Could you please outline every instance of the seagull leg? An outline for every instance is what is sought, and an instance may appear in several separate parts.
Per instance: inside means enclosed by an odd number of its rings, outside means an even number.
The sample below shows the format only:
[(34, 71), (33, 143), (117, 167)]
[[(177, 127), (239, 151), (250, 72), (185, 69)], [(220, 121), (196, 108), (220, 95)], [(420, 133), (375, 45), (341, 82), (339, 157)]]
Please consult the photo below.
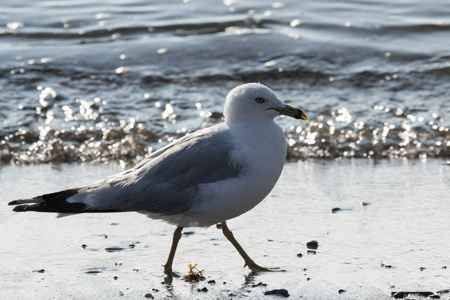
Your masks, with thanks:
[(234, 237), (232, 232), (229, 229), (226, 223), (227, 222), (222, 222), (221, 225), (222, 231), (225, 236), (233, 245), (242, 257), (244, 259), (245, 263), (244, 267), (247, 266), (251, 269), (252, 272), (271, 271), (275, 271), (275, 269), (268, 268), (262, 267), (256, 264), (247, 254)]
[(164, 273), (169, 277), (176, 276), (174, 277), (178, 277), (180, 276), (172, 271), (172, 266), (177, 247), (179, 241), (182, 235), (182, 233), (183, 227), (177, 227), (175, 231), (174, 231), (172, 244), (167, 262), (164, 266)]

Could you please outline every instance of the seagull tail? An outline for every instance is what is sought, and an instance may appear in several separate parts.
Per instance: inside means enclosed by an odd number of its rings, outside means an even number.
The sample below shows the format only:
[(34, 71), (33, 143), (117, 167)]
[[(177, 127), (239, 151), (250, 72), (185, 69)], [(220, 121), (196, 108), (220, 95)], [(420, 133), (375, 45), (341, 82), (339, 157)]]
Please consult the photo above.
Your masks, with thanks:
[(88, 209), (86, 204), (82, 203), (71, 203), (66, 201), (66, 199), (78, 193), (81, 188), (73, 188), (54, 193), (46, 194), (29, 199), (24, 199), (12, 201), (8, 203), (8, 205), (15, 206), (13, 210), (17, 212), (29, 211), (46, 212), (71, 213), (79, 213), (84, 212)]

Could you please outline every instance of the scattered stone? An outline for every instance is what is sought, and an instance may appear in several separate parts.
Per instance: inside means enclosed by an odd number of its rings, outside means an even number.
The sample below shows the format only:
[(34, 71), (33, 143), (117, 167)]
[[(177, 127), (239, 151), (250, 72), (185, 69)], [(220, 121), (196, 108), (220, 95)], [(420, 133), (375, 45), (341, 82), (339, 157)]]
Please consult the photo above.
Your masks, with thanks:
[(85, 248), (86, 250), (87, 246), (86, 244), (82, 244), (81, 246), (84, 250)]
[(140, 270), (138, 269), (133, 269), (133, 271), (138, 272)]
[(124, 248), (120, 247), (112, 246), (114, 247), (109, 247), (105, 248), (105, 251), (110, 252), (122, 251), (125, 250)]
[(391, 297), (397, 299), (403, 299), (406, 297), (413, 295), (424, 297), (429, 297), (433, 295), (433, 292), (427, 292), (429, 291), (422, 292), (416, 291), (418, 292), (393, 292), (391, 293)]
[(308, 250), (307, 253), (309, 255), (316, 255), (316, 251), (312, 250)]
[(216, 281), (214, 280), (210, 280), (206, 282), (211, 285), (216, 284)]
[(253, 284), (252, 286), (253, 288), (258, 287), (266, 287), (267, 285), (267, 284), (260, 282), (257, 284)]
[(108, 237), (108, 235), (104, 234), (103, 236), (106, 240)]
[(336, 213), (342, 210), (341, 208), (336, 207), (332, 209), (331, 210), (332, 213)]
[(201, 288), (203, 289), (198, 288), (197, 291), (200, 292), (208, 292), (208, 289), (205, 287)]
[(43, 273), (46, 271), (44, 269), (41, 269), (37, 270), (33, 270), (33, 273)]
[(441, 290), (436, 292), (437, 294), (441, 294), (450, 293), (450, 290), (448, 289), (444, 289), (446, 290)]
[(313, 241), (308, 242), (306, 245), (308, 249), (311, 249), (316, 250), (318, 247), (318, 242), (315, 240), (311, 240)]
[(220, 224), (216, 224), (216, 228), (218, 229), (221, 229), (222, 227), (222, 225)]
[(145, 298), (152, 299), (154, 299), (154, 296), (150, 293), (146, 293), (145, 296)]
[(427, 298), (434, 299), (438, 299), (442, 298), (438, 295), (432, 295)]
[(119, 225), (119, 223), (112, 222), (108, 224), (112, 226)]
[(285, 289), (275, 289), (273, 290), (267, 291), (263, 294), (266, 295), (274, 295), (279, 296), (286, 297), (286, 298), (290, 296), (287, 290)]
[(337, 292), (340, 294), (344, 293), (347, 291), (343, 289), (341, 289)]
[(363, 206), (367, 206), (371, 204), (367, 202), (361, 202), (360, 204)]
[(390, 265), (386, 265), (383, 263), (381, 263), (381, 267), (383, 268), (390, 269), (393, 267)]
[(129, 246), (128, 247), (131, 249), (135, 248), (135, 244), (131, 243), (127, 245)]
[(421, 270), (419, 271), (423, 271), (427, 268), (423, 267), (418, 268)]
[(442, 269), (447, 269), (447, 266), (443, 266)]
[(312, 279), (308, 277), (308, 278), (305, 279), (308, 281), (310, 281)]
[(304, 255), (302, 253), (298, 253), (297, 256), (298, 257), (300, 258)]
[(114, 276), (113, 279), (116, 280), (118, 279), (118, 276)]
[(153, 288), (152, 287), (152, 291), (157, 292), (159, 292), (159, 289)]
[(123, 264), (119, 262), (120, 263), (116, 262), (115, 261), (115, 266), (121, 266)]
[(223, 114), (219, 112), (212, 112), (210, 116), (209, 117), (213, 119), (221, 119), (223, 116)]
[(119, 294), (119, 296), (124, 296), (124, 293), (120, 291)]

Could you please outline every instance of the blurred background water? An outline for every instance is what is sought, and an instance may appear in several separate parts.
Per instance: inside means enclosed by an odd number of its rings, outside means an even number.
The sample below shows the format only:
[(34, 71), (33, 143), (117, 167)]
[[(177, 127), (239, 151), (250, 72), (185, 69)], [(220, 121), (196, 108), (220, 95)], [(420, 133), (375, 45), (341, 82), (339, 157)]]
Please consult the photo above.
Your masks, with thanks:
[(204, 0), (154, 1), (123, 0), (107, 1), (61, 1), (3, 0), (0, 9), (0, 163), (107, 162), (133, 163), (170, 141), (196, 129), (221, 122), (224, 97), (230, 89), (242, 83), (258, 81), (269, 86), (285, 101), (304, 110), (311, 119), (307, 124), (285, 119), (278, 120), (286, 131), (289, 143), (288, 159), (353, 157), (388, 158), (450, 158), (450, 6), (445, 0), (421, 1), (344, 1), (318, 0), (254, 1), (228, 0), (212, 2)]

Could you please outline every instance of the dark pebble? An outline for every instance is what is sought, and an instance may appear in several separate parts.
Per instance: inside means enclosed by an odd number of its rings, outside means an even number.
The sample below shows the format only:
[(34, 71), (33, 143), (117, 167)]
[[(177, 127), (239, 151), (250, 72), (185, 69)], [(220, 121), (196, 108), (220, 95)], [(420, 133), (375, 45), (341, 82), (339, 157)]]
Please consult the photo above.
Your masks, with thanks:
[(208, 289), (205, 287), (204, 286), (201, 290), (200, 288), (196, 290), (199, 292), (208, 292)]
[(298, 253), (297, 256), (298, 257), (300, 258), (304, 255), (302, 253)]
[(438, 299), (442, 298), (438, 295), (431, 295), (433, 296), (429, 296), (428, 298), (433, 299)]
[(159, 292), (159, 289), (153, 288), (152, 287), (152, 291), (157, 292)]
[(112, 226), (119, 225), (119, 223), (117, 223), (111, 222), (113, 223), (110, 223), (108, 224)]
[(123, 292), (119, 292), (119, 296), (124, 296), (124, 293)]
[(318, 247), (318, 242), (315, 240), (311, 240), (313, 241), (308, 242), (306, 245), (308, 249), (311, 249), (316, 250)]
[(397, 299), (402, 299), (410, 295), (414, 295), (424, 297), (429, 297), (433, 295), (433, 292), (430, 292), (426, 291), (424, 292), (393, 292), (391, 293), (391, 297)]
[(437, 291), (438, 294), (441, 294), (450, 293), (450, 290), (448, 289), (443, 290)]
[(443, 266), (442, 269), (447, 269), (447, 266)]
[(383, 263), (381, 263), (381, 267), (384, 268), (389, 269), (393, 267), (390, 265), (386, 265)]
[(218, 229), (221, 229), (222, 227), (222, 225), (220, 224), (216, 224), (216, 228)]
[(418, 268), (421, 270), (419, 271), (423, 271), (427, 268), (423, 267)]
[(341, 289), (337, 292), (340, 294), (344, 293), (347, 291), (343, 289)]
[(40, 270), (35, 270), (32, 272), (37, 273), (43, 273), (46, 271), (43, 269), (38, 269)]
[(330, 212), (334, 213), (338, 212), (342, 210), (341, 208), (336, 207), (330, 210), (332, 211)]
[(105, 248), (105, 251), (109, 252), (122, 251), (126, 249), (119, 247), (118, 247), (109, 247)]
[(195, 234), (195, 232), (193, 231), (186, 231), (188, 232), (183, 232), (184, 235), (189, 236)]
[(279, 296), (286, 297), (286, 298), (290, 296), (287, 290), (285, 289), (275, 289), (273, 290), (267, 291), (263, 294), (266, 295), (274, 295)]
[(151, 293), (147, 293), (146, 295), (145, 293), (145, 298), (152, 299), (154, 299), (153, 295)]
[(89, 274), (97, 274), (103, 272), (99, 270), (89, 270), (84, 273)]
[(267, 285), (267, 284), (260, 282), (257, 284), (253, 284), (252, 286), (253, 288), (258, 287), (266, 287)]
[(128, 247), (131, 249), (135, 248), (135, 244), (131, 243), (127, 245), (129, 246)]
[(316, 251), (312, 250), (308, 250), (307, 253), (309, 255), (316, 255)]
[(217, 283), (216, 282), (215, 280), (210, 280), (208, 281), (207, 282), (207, 283), (212, 285)]
[(86, 250), (87, 246), (86, 244), (82, 244), (81, 246), (84, 250), (85, 248)]
[(210, 116), (210, 118), (215, 119), (221, 119), (223, 116), (223, 114), (219, 112), (212, 112)]
[(367, 206), (371, 204), (367, 202), (361, 202), (360, 204), (363, 206)]
[(113, 279), (116, 280), (119, 278), (116, 276), (114, 276)]

